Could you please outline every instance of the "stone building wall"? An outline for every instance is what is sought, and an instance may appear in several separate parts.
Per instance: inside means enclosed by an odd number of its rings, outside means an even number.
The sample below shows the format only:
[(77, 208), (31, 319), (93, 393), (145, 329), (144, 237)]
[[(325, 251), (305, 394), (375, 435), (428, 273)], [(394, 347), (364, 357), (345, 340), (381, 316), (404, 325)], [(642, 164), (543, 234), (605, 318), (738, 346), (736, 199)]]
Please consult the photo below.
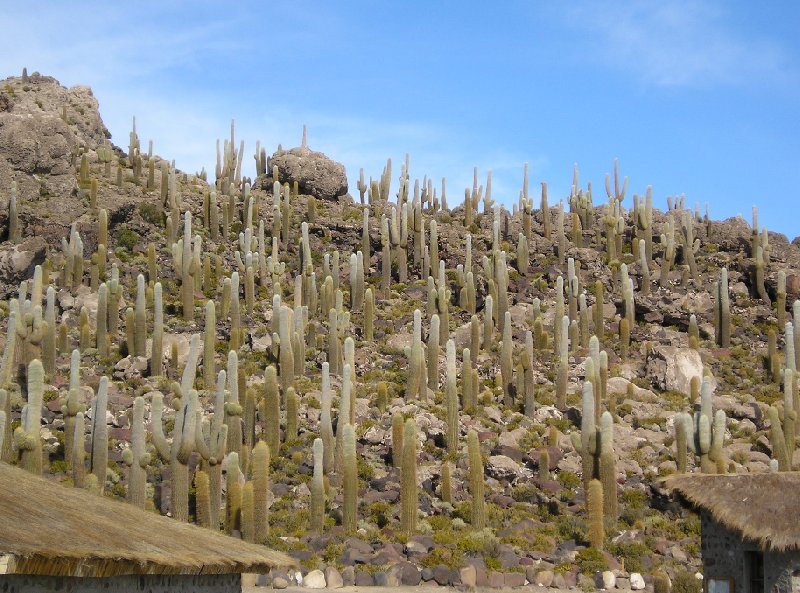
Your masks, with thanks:
[(706, 580), (716, 578), (720, 579), (733, 578), (735, 583), (733, 593), (791, 593), (793, 589), (793, 572), (800, 569), (800, 551), (783, 552), (764, 552), (764, 592), (751, 592), (746, 565), (746, 553), (760, 550), (756, 542), (742, 539), (741, 534), (731, 530), (711, 518), (708, 513), (702, 512), (701, 517), (701, 551), (704, 568), (704, 576)]
[(241, 593), (241, 574), (206, 575), (126, 575), (103, 578), (75, 577), (59, 577), (9, 574), (0, 576), (0, 591), (7, 593), (177, 593)]

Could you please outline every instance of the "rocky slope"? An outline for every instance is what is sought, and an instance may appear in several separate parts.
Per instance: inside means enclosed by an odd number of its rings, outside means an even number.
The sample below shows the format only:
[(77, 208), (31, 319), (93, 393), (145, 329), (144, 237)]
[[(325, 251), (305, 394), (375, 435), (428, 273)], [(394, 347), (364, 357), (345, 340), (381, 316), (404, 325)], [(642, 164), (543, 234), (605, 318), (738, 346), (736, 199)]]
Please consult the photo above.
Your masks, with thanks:
[[(258, 179), (241, 179), (236, 166), (242, 156), (233, 136), (219, 159), (215, 183), (171, 169), (167, 161), (143, 152), (134, 135), (127, 149), (112, 146), (88, 87), (64, 88), (51, 78), (33, 74), (0, 82), (0, 217), (0, 269), (6, 326), (2, 406), (6, 419), (3, 459), (37, 469), (35, 442), (43, 444), (43, 472), (68, 484), (82, 481), (71, 446), (82, 438), (89, 452), (85, 469), (103, 478), (86, 485), (164, 513), (203, 522), (209, 509), (230, 532), (290, 551), (316, 583), (522, 585), (591, 586), (595, 577), (619, 588), (649, 586), (658, 573), (689, 589), (699, 562), (699, 521), (670, 498), (660, 479), (683, 468), (679, 413), (699, 410), (702, 383), (709, 443), (689, 425), (686, 471), (768, 472), (773, 457), (793, 467), (796, 385), (781, 368), (797, 368), (783, 330), (800, 287), (800, 251), (781, 234), (757, 234), (741, 219), (716, 222), (677, 206), (662, 213), (642, 199), (635, 211), (576, 190), (565, 214), (525, 202), (511, 211), (479, 202), (483, 188), (473, 187), (474, 206), (447, 209), (424, 181), (419, 192), (409, 171), (388, 171), (351, 198), (342, 166), (304, 146), (258, 158)], [(326, 432), (324, 363), (329, 361), (334, 430), (344, 442), (339, 410), (349, 407), (357, 454), (350, 469), (345, 443), (336, 445), (337, 461), (324, 469), (324, 514), (317, 516), (312, 443)], [(259, 496), (261, 469), (250, 448), (263, 437), (271, 446), (268, 495), (254, 506), (269, 507), (269, 530), (253, 531), (239, 488)], [(602, 478), (606, 504), (589, 520), (585, 490), (590, 477)], [(400, 463), (399, 439), (405, 419), (413, 419), (418, 451)], [(160, 402), (166, 402), (163, 432), (189, 443), (176, 462), (157, 429)], [(223, 471), (221, 508), (207, 501), (202, 477)], [(204, 451), (222, 432), (212, 417), (226, 421), (228, 450)], [(788, 451), (772, 450), (776, 429), (770, 415), (781, 423)], [(346, 390), (342, 362), (352, 365), (351, 402), (339, 399)], [(39, 387), (28, 363), (42, 359), (46, 383)], [(156, 297), (162, 293), (163, 333), (159, 348)], [(86, 434), (73, 432), (79, 410), (86, 412)], [(222, 407), (214, 381), (222, 368), (231, 375), (222, 381)], [(91, 401), (107, 388), (107, 399), (95, 413)], [(457, 365), (447, 364), (448, 338), (452, 338)], [(721, 426), (710, 417), (709, 407), (726, 412)], [(288, 586), (292, 575), (275, 573), (274, 585)], [(412, 328), (416, 308), (421, 311), (419, 342)], [(439, 324), (439, 346), (429, 339), (432, 324)], [(722, 269), (727, 271), (728, 292), (719, 293)], [(467, 452), (474, 431), (480, 455)], [(182, 240), (186, 212), (191, 220), (186, 244)], [(194, 335), (201, 337), (202, 352), (189, 346)], [(36, 423), (38, 395), (42, 400), (40, 432)], [(388, 285), (384, 270), (387, 254), (392, 263)], [(107, 447), (108, 464), (96, 465)]]

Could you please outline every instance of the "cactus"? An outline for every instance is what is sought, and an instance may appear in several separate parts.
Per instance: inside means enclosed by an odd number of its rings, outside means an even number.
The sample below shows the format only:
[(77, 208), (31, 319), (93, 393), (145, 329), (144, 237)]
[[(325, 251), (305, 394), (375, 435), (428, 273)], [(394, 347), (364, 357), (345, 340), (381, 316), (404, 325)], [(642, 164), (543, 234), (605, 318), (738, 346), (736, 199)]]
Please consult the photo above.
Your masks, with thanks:
[(697, 279), (697, 268), (695, 259), (695, 255), (699, 249), (699, 240), (694, 239), (693, 219), (689, 210), (685, 210), (682, 217), (680, 237), (682, 245), (682, 250), (683, 264), (688, 266), (691, 278)]
[(550, 458), (548, 449), (543, 448), (539, 450), (538, 471), (538, 478), (540, 482), (546, 482), (551, 480), (550, 467)]
[(779, 471), (791, 471), (791, 465), (790, 460), (786, 446), (786, 439), (782, 428), (779, 410), (774, 406), (770, 406), (768, 410), (768, 415), (770, 423), (770, 441), (772, 449), (773, 458), (777, 460)]
[(432, 391), (436, 391), (438, 384), (438, 365), (440, 346), (439, 327), (440, 329), (440, 317), (435, 313), (431, 318), (428, 338), (426, 358), (427, 358), (427, 388)]
[(424, 356), (421, 335), (421, 310), (415, 309), (413, 319), (413, 326), (412, 343), (409, 353), (408, 377), (406, 383), (405, 398), (409, 399), (417, 397), (420, 393), (424, 393), (425, 385), (423, 382), (423, 375), (425, 371)]
[(448, 340), (446, 350), (446, 381), (445, 388), (446, 410), (447, 425), (446, 442), (448, 451), (452, 453), (456, 452), (458, 444), (459, 428), (458, 395), (456, 381), (456, 359), (455, 342), (452, 340)]
[(291, 442), (297, 440), (298, 436), (298, 424), (299, 402), (299, 398), (294, 388), (290, 387), (287, 391), (286, 396), (286, 421), (285, 438), (286, 442)]
[(612, 525), (616, 523), (618, 516), (616, 470), (616, 459), (613, 441), (613, 419), (610, 411), (604, 411), (600, 418), (599, 469), (599, 474), (603, 489), (603, 512), (605, 517)]
[(494, 300), (492, 295), (487, 295), (485, 300), (484, 309), (483, 339), (482, 346), (484, 350), (489, 350), (493, 344), (493, 335), (494, 331), (493, 322), (493, 314)]
[(196, 520), (198, 525), (205, 528), (212, 528), (216, 529), (216, 525), (212, 525), (211, 517), (210, 486), (210, 482), (208, 474), (204, 471), (198, 470), (195, 475), (196, 509)]
[(681, 413), (675, 416), (674, 425), (676, 449), (676, 460), (677, 472), (681, 474), (686, 473), (687, 469), (687, 457), (688, 433), (691, 428), (691, 417), (685, 413)]
[(375, 300), (372, 288), (368, 288), (365, 290), (364, 303), (364, 340), (371, 343), (374, 339)]
[(605, 538), (604, 525), (604, 495), (602, 483), (596, 479), (592, 479), (589, 484), (587, 495), (587, 509), (589, 525), (588, 534), (588, 540), (593, 549), (602, 550)]
[(408, 536), (412, 536), (416, 530), (418, 507), (417, 466), (417, 453), (416, 424), (414, 419), (410, 418), (405, 421), (404, 429), (401, 474), (401, 531)]
[(72, 439), (73, 444), (71, 462), (73, 477), (73, 485), (77, 488), (84, 488), (86, 479), (85, 460), (86, 451), (85, 448), (85, 421), (83, 412), (78, 412), (75, 416), (74, 431)]
[(778, 327), (784, 327), (786, 320), (786, 274), (784, 270), (779, 270), (777, 277), (776, 313)]
[(135, 307), (134, 355), (138, 357), (142, 357), (146, 356), (146, 325), (145, 294), (145, 279), (143, 274), (137, 275), (137, 289)]
[(392, 417), (392, 421), (391, 425), (392, 431), (391, 451), (392, 455), (392, 465), (397, 468), (401, 468), (403, 456), (402, 458), (404, 432), (404, 420), (403, 415), (399, 412), (395, 412)]
[(357, 463), (356, 452), (355, 433), (353, 425), (348, 423), (342, 426), (343, 437), (342, 456), (343, 476), (342, 481), (344, 494), (343, 498), (342, 521), (343, 528), (347, 532), (355, 532), (357, 524), (358, 484)]
[(313, 444), (313, 473), (310, 485), (311, 500), (310, 503), (310, 522), (311, 530), (316, 533), (322, 533), (324, 528), (325, 508), (325, 493), (323, 471), (324, 447), (322, 439), (316, 438)]
[(270, 450), (277, 452), (280, 447), (280, 395), (278, 384), (277, 372), (274, 365), (270, 365), (265, 369), (264, 388), (264, 397), (260, 403), (261, 417), (264, 428), (264, 437)]
[(9, 213), (8, 218), (8, 240), (14, 243), (21, 241), (21, 231), (19, 219), (17, 200), (17, 195), (18, 193), (16, 181), (12, 181), (8, 209)]
[(728, 348), (730, 345), (731, 327), (731, 320), (730, 305), (728, 287), (728, 275), (727, 268), (720, 269), (720, 279), (717, 285), (715, 324), (715, 331), (716, 343), (723, 348)]
[(647, 296), (650, 294), (650, 273), (648, 265), (648, 259), (646, 253), (646, 243), (643, 239), (638, 241), (639, 247), (639, 262), (641, 278), (640, 279), (640, 291), (642, 295)]
[(239, 273), (235, 271), (231, 274), (230, 283), (230, 295), (229, 312), (231, 321), (230, 340), (229, 349), (237, 352), (241, 341), (241, 320), (240, 307), (239, 284)]
[[(0, 451), (3, 451), (6, 440), (7, 414), (5, 410), (0, 409)], [(4, 397), (8, 395), (6, 393)], [(10, 425), (10, 422), (7, 423)]]
[(188, 461), (196, 446), (196, 411), (198, 406), (196, 390), (188, 390), (178, 401), (179, 409), (176, 414), (171, 443), (166, 438), (163, 431), (163, 398), (159, 393), (153, 397), (151, 414), (152, 420), (152, 433), (153, 443), (160, 458), (165, 462), (169, 461), (171, 465), (172, 477), (172, 516), (179, 521), (184, 522), (188, 520), (188, 506), (189, 480)]
[(486, 526), (486, 520), (484, 494), (484, 472), (478, 436), (474, 430), (470, 430), (467, 436), (468, 453), (469, 461), (469, 488), (472, 499), (471, 509), (472, 513), (471, 518), (471, 523), (473, 530), (480, 531)]
[(759, 298), (771, 307), (772, 303), (765, 286), (765, 279), (766, 257), (763, 249), (761, 245), (757, 245), (755, 252), (754, 275), (754, 283)]
[(0, 413), (5, 418), (5, 422), (0, 427), (0, 461), (10, 463), (13, 457), (12, 442), (13, 437), (11, 423), (12, 425), (11, 410), (11, 399), (8, 391), (4, 389), (0, 389)]
[(334, 459), (335, 441), (332, 426), (331, 412), (332, 396), (330, 384), (329, 362), (322, 362), (321, 397), (320, 432), (324, 445), (324, 467), (326, 473), (332, 473), (335, 464)]
[(238, 354), (232, 349), (228, 354), (227, 372), (228, 390), (228, 397), (224, 407), (225, 409), (225, 423), (228, 428), (227, 437), (227, 451), (237, 453), (237, 460), (241, 450), (243, 439), (242, 415), (243, 409), (239, 400), (238, 375)]
[(196, 410), (196, 432), (195, 447), (201, 458), (202, 471), (207, 475), (209, 482), (209, 526), (215, 530), (219, 528), (219, 511), (221, 504), (221, 465), (226, 452), (227, 436), (228, 427), (224, 423), (226, 371), (222, 370), (218, 373), (216, 389), (213, 420), (202, 419), (202, 414), (200, 410)]
[(270, 454), (271, 448), (263, 441), (259, 441), (253, 451), (253, 488), (254, 492), (253, 503), (253, 540), (248, 540), (260, 544), (266, 544), (269, 536), (268, 509), (269, 473)]
[(41, 420), (41, 411), (43, 403), (43, 393), (44, 371), (41, 361), (34, 359), (28, 366), (28, 376), (27, 404), (23, 407), (21, 424), (14, 432), (14, 441), (20, 453), (20, 466), (27, 471), (36, 475), (42, 475), (43, 461), (42, 443), (40, 434)]
[(511, 315), (510, 311), (506, 311), (504, 318), (501, 357), (501, 372), (504, 397), (504, 403), (507, 407), (511, 407), (514, 402), (513, 383), (512, 379), (513, 359), (513, 345)]
[(147, 476), (146, 467), (150, 461), (150, 456), (146, 451), (144, 416), (144, 400), (141, 396), (134, 399), (133, 416), (131, 421), (132, 431), (131, 446), (123, 451), (123, 460), (130, 467), (128, 480), (127, 501), (140, 509), (144, 509), (146, 502), (146, 488)]
[(569, 319), (566, 315), (561, 318), (561, 324), (559, 344), (559, 358), (556, 383), (556, 407), (562, 410), (566, 408), (566, 402), (568, 374), (568, 352), (569, 340), (568, 336), (569, 326)]
[(242, 487), (240, 482), (239, 457), (236, 452), (230, 452), (227, 457), (226, 504), (225, 531), (230, 534), (241, 529), (241, 517)]

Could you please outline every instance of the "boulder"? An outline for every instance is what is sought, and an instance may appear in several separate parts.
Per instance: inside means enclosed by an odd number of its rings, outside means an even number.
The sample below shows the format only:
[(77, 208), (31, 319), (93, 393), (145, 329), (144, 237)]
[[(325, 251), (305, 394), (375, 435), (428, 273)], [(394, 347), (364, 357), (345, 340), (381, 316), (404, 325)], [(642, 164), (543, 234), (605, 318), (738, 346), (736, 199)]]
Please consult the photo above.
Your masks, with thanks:
[(343, 578), (339, 571), (333, 566), (326, 567), (324, 572), (327, 588), (332, 589), (336, 589), (340, 588), (344, 586)]
[[(703, 362), (698, 351), (688, 348), (661, 345), (653, 348), (648, 358), (646, 371), (651, 384), (660, 389), (690, 394), (690, 382), (693, 377), (703, 377)], [(712, 378), (713, 387), (716, 383)]]
[(640, 573), (634, 572), (630, 574), (630, 586), (631, 590), (643, 590), (645, 587), (645, 582), (643, 577)]
[(309, 572), (303, 579), (302, 583), (304, 588), (315, 589), (322, 589), (326, 587), (326, 581), (324, 573), (320, 570), (316, 569)]
[(600, 584), (603, 589), (610, 590), (615, 588), (616, 584), (616, 577), (614, 573), (610, 570), (606, 570), (601, 573)]
[(477, 577), (476, 569), (473, 565), (468, 565), (461, 568), (460, 571), (460, 579), (462, 584), (466, 587), (475, 587), (477, 584), (476, 576)]
[(32, 277), (35, 266), (42, 263), (45, 258), (47, 245), (42, 237), (27, 237), (19, 244), (13, 245), (5, 242), (0, 249), (0, 286), (3, 292), (2, 299), (8, 298), (15, 293), (19, 286), (20, 282)]
[(348, 190), (348, 184), (344, 166), (320, 152), (313, 151), (305, 147), (298, 147), (287, 150), (278, 150), (270, 157), (268, 165), (268, 172), (272, 171), (273, 167), (277, 167), (281, 183), (287, 182), (291, 185), (297, 181), (300, 193), (310, 195), (320, 199), (333, 200), (346, 194)]
[(494, 455), (489, 457), (487, 464), (487, 473), (496, 479), (501, 480), (514, 480), (520, 473), (520, 468), (519, 464), (509, 457), (504, 455)]

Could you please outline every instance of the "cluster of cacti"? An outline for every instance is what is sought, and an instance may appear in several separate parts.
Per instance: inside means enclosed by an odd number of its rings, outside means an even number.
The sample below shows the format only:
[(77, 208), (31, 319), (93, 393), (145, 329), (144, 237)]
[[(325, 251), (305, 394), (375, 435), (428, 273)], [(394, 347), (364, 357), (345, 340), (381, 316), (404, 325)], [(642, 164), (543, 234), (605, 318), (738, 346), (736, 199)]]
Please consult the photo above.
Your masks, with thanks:
[(725, 473), (727, 468), (723, 450), (727, 420), (725, 412), (721, 410), (713, 411), (713, 387), (709, 377), (704, 377), (700, 391), (700, 410), (692, 416), (687, 413), (680, 413), (675, 416), (674, 420), (677, 472), (682, 473), (687, 471), (688, 465), (687, 455), (690, 451), (699, 457), (699, 467), (703, 473)]
[[(690, 212), (654, 216), (650, 187), (644, 199), (635, 198), (630, 213), (623, 208), (628, 178), (621, 182), (615, 160), (613, 188), (606, 180), (609, 202), (595, 212), (590, 188), (579, 188), (576, 167), (568, 202), (554, 201), (552, 214), (543, 182), (538, 213), (529, 192), (526, 165), (520, 201), (511, 213), (500, 206), (493, 195), (491, 170), (479, 186), (476, 169), (472, 187), (466, 189), (462, 227), (457, 242), (465, 257), (455, 269), (450, 224), (461, 227), (462, 220), (447, 209), (444, 178), (438, 198), (431, 179), (411, 183), (408, 160), (403, 164), (395, 202), (390, 200), (390, 160), (379, 179), (366, 179), (362, 169), (357, 186), (361, 205), (340, 204), (343, 218), (361, 220), (354, 237), (342, 242), (324, 223), (330, 205), (305, 197), (308, 220), (301, 223), (297, 183), (294, 188), (272, 169), (260, 144), (255, 151), (256, 175), (268, 186), (265, 193), (241, 176), (243, 146), (231, 139), (218, 148), (215, 185), (203, 190), (202, 208), (191, 209), (180, 193), (189, 189), (173, 166), (143, 154), (134, 128), (126, 162), (135, 179), (146, 165), (146, 189), (154, 192), (160, 181), (164, 244), (148, 244), (146, 263), (143, 256), (118, 269), (107, 210), (96, 209), (99, 245), (89, 261), (76, 224), (59, 255), (36, 271), (28, 297), (27, 288), (9, 305), (8, 338), (0, 378), (4, 388), (16, 382), (20, 365), (28, 364), (28, 402), (18, 432), (9, 438), (13, 414), (9, 395), (0, 390), (0, 451), (8, 458), (15, 442), (23, 465), (42, 471), (35, 465), (41, 406), (40, 365), (49, 378), (78, 340), (90, 361), (94, 347), (105, 364), (115, 364), (125, 354), (147, 357), (150, 342), (149, 368), (141, 373), (153, 394), (150, 415), (152, 446), (146, 435), (147, 400), (132, 396), (131, 446), (123, 451), (129, 502), (145, 508), (149, 464), (171, 464), (171, 512), (179, 521), (189, 519), (193, 482), (197, 523), (220, 529), (220, 509), (226, 530), (264, 544), (268, 538), (267, 494), (270, 462), (309, 465), (308, 523), (312, 530), (321, 533), (335, 515), (349, 534), (364, 528), (359, 499), (363, 430), (357, 429), (357, 397), (367, 399), (371, 425), (390, 433), (392, 478), (400, 477), (399, 530), (408, 537), (423, 528), (420, 500), (427, 495), (418, 482), (417, 426), (395, 399), (434, 413), (444, 422), (441, 442), (430, 438), (420, 458), (439, 467), (441, 500), (452, 505), (466, 498), (456, 485), (467, 476), (472, 527), (478, 531), (492, 523), (478, 433), (491, 402), (500, 408), (501, 426), (510, 417), (539, 432), (537, 405), (555, 403), (561, 411), (569, 409), (574, 359), (586, 357), (580, 434), (574, 431), (575, 447), (582, 456), (590, 540), (598, 549), (617, 518), (618, 485), (613, 441), (615, 399), (606, 393), (609, 357), (600, 345), (627, 364), (632, 330), (639, 339), (631, 273), (638, 272), (639, 296), (652, 291), (651, 274), (658, 273), (658, 286), (672, 287), (671, 273), (679, 250), (687, 275), (699, 285), (697, 217)], [(786, 334), (786, 358), (792, 358), (781, 372), (777, 336), (770, 338), (770, 370), (776, 382), (784, 379), (784, 405), (771, 408), (773, 452), (782, 470), (788, 467), (795, 439), (796, 327)], [(723, 468), (724, 414), (711, 416), (704, 383), (703, 404), (695, 420), (675, 419), (678, 471), (687, 471), (687, 450), (697, 451), (704, 472)], [(64, 395), (65, 459), (74, 464), (72, 480), (81, 487), (85, 481), (85, 425), (79, 380), (81, 351), (75, 350), (69, 391)], [(107, 379), (101, 380), (90, 418), (94, 490), (103, 490), (108, 462)], [(411, 333), (398, 376), (407, 379), (405, 386), (361, 381), (388, 353), (370, 343), (393, 333)], [(717, 339), (721, 345), (730, 345), (730, 307), (725, 269), (715, 290)], [(49, 273), (74, 295), (97, 294), (97, 309), (75, 305), (74, 318), (62, 315)], [(757, 294), (766, 301), (767, 233), (757, 235), (752, 247)], [(605, 250), (610, 279), (598, 276), (594, 261), (578, 261), (585, 246)], [(105, 195), (93, 177), (91, 158), (81, 155), (78, 178), (87, 182), (92, 201)], [(176, 344), (169, 333), (193, 334), (179, 386)], [(786, 273), (779, 273), (776, 304), (779, 324), (785, 323)], [(9, 237), (21, 238), (16, 190), (11, 191)], [(551, 480), (550, 451), (539, 448), (538, 479)], [(689, 317), (689, 346), (700, 349), (698, 317)], [(113, 157), (103, 149), (96, 151), (108, 177)], [(425, 296), (405, 309), (406, 290), (419, 290)], [(325, 253), (316, 253), (320, 236), (338, 245)], [(556, 283), (539, 273), (543, 261), (555, 269)], [(195, 298), (205, 300), (203, 319), (195, 312)], [(227, 494), (223, 494), (222, 461), (227, 461)], [(310, 394), (319, 386), (319, 416)], [(552, 250), (541, 254), (542, 238), (551, 240)], [(171, 344), (169, 364), (164, 364), (165, 341)], [(662, 238), (653, 259), (653, 234)], [(119, 348), (122, 316), (126, 346)], [(402, 320), (386, 314), (402, 309)]]

